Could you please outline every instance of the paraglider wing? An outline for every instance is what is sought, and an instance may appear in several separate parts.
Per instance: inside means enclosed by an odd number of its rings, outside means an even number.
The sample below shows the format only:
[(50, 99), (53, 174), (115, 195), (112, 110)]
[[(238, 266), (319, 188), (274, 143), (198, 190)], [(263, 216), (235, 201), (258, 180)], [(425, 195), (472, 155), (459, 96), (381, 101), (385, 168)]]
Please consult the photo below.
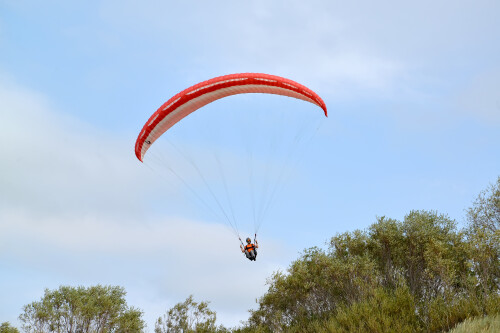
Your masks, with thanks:
[(174, 96), (161, 106), (148, 120), (141, 131), (137, 139), (135, 147), (135, 152), (138, 159), (142, 162), (146, 152), (153, 143), (166, 131), (186, 116), (200, 108), (216, 100), (233, 95), (247, 93), (263, 93), (287, 96), (303, 100), (317, 105), (322, 108), (327, 117), (327, 109), (325, 104), (319, 96), (308, 88), (294, 81), (277, 76), (267, 74), (255, 73), (243, 73), (241, 74), (233, 74), (217, 77), (197, 84), (181, 92)]

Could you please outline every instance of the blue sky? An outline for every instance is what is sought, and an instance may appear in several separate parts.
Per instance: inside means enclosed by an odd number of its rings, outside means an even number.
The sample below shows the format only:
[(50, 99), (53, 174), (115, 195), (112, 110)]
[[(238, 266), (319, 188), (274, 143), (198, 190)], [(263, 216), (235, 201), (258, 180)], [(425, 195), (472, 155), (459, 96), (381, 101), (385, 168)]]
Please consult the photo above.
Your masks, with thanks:
[[(110, 284), (124, 286), (129, 304), (144, 310), (149, 332), (165, 310), (193, 293), (196, 300), (209, 300), (221, 323), (232, 326), (248, 317), (247, 311), (266, 290), (265, 280), (274, 271), (285, 268), (304, 248), (323, 245), (334, 233), (366, 228), (380, 215), (400, 219), (412, 209), (438, 210), (463, 224), (465, 212), (479, 192), (497, 179), (500, 169), (500, 24), (498, 20), (500, 5), (497, 1), (421, 1), (410, 4), (397, 1), (209, 1), (0, 1), (0, 233), (0, 319), (17, 325), (22, 306), (42, 297), (44, 288), (72, 285)], [(256, 264), (243, 260), (228, 226), (207, 213), (187, 194), (185, 188), (167, 185), (135, 158), (133, 147), (138, 133), (149, 116), (171, 96), (193, 84), (216, 76), (240, 72), (263, 72), (286, 77), (310, 87), (324, 99), (330, 113), (312, 139), (299, 163), (290, 168), (290, 175), (261, 230), (261, 254)], [(302, 101), (266, 96), (238, 96), (214, 103), (206, 110), (224, 126), (233, 124), (217, 112), (287, 109), (292, 112), (318, 112), (317, 108)], [(189, 137), (188, 125), (177, 133), (176, 145), (208, 145), (198, 134)], [(200, 116), (191, 120), (200, 129), (207, 119)], [(235, 196), (235, 205), (244, 205), (248, 198)], [(200, 250), (200, 245), (209, 243), (210, 255)], [(241, 283), (250, 272), (254, 275), (252, 283)], [(242, 217), (242, 232), (252, 232)]]

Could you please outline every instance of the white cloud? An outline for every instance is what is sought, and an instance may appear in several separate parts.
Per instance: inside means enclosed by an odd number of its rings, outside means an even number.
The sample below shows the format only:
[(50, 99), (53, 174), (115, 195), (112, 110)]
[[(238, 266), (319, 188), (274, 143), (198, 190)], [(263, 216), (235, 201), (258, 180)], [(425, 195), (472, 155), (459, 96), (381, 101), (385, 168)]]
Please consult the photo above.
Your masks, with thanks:
[(66, 212), (84, 214), (88, 211), (120, 212), (124, 215), (139, 213), (137, 209), (141, 207), (141, 197), (147, 190), (152, 180), (140, 167), (133, 154), (133, 142), (129, 142), (98, 131), (90, 126), (69, 117), (62, 112), (53, 112), (54, 107), (40, 94), (16, 88), (11, 85), (2, 84), (0, 88), (0, 113), (2, 120), (0, 124), (0, 139), (3, 143), (0, 149), (3, 160), (0, 177), (2, 199), (0, 207), (7, 208), (29, 206), (30, 210), (38, 213), (55, 211), (59, 214)]

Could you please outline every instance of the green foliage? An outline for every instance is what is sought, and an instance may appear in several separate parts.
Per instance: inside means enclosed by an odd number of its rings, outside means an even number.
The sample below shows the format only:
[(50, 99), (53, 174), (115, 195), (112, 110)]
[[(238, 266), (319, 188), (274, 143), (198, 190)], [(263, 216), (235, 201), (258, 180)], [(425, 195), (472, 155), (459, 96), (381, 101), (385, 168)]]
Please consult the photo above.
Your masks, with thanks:
[(500, 260), (500, 177), (498, 177), (496, 184), (490, 185), (488, 189), (480, 193), (473, 205), (467, 212), (468, 226), (466, 232), (470, 244), (471, 262), (479, 284), (482, 289), (486, 291), (492, 291), (500, 289), (500, 265), (497, 264)]
[(279, 331), (291, 325), (299, 326), (304, 325), (311, 320), (321, 318), (333, 311), (338, 304), (351, 303), (366, 297), (377, 284), (376, 277), (376, 266), (367, 256), (334, 258), (317, 248), (313, 248), (306, 251), (301, 258), (292, 264), (287, 275), (280, 272), (275, 273), (269, 281), (269, 290), (260, 300), (260, 308), (252, 313), (249, 322), (255, 326), (263, 325), (269, 327), (271, 331)]
[(494, 233), (500, 229), (500, 175), (497, 179), (496, 184), (492, 184), (485, 190), (480, 193), (474, 202), (472, 207), (467, 211), (468, 220), (471, 228), (483, 229)]
[(136, 309), (128, 307), (124, 298), (125, 292), (123, 288), (97, 285), (90, 288), (62, 286), (57, 290), (46, 290), (41, 300), (24, 306), (24, 313), (19, 317), (23, 324), (22, 328), (26, 332), (114, 332), (135, 333), (144, 331), (145, 324), (141, 318), (142, 312)]
[(481, 300), (470, 294), (467, 295), (440, 295), (430, 300), (428, 306), (428, 313), (425, 325), (426, 330), (430, 332), (439, 332), (443, 330), (448, 330), (467, 318), (484, 314), (484, 308), (481, 304)]
[(438, 332), (449, 329), (467, 318), (489, 314), (494, 315), (500, 313), (500, 269), (499, 234), (500, 176), (496, 186), (482, 193), (469, 211), (469, 227), (463, 231), (457, 229), (456, 223), (445, 215), (426, 211), (412, 211), (401, 221), (381, 217), (365, 231), (358, 230), (333, 236), (327, 250), (312, 248), (305, 251), (299, 259), (293, 262), (286, 272), (276, 272), (268, 281), (269, 288), (266, 294), (259, 299), (259, 308), (251, 312), (248, 323), (239, 332), (409, 332)]
[(396, 333), (413, 332), (418, 331), (420, 324), (417, 314), (415, 312), (415, 300), (407, 287), (403, 286), (395, 289), (395, 292), (389, 291), (385, 288), (377, 288), (374, 292), (373, 296), (349, 306), (342, 306), (337, 310), (336, 315), (331, 317), (326, 323), (324, 331), (333, 332), (392, 332)]
[(216, 327), (216, 313), (208, 308), (208, 302), (203, 302), (198, 303), (193, 300), (193, 296), (191, 294), (184, 302), (176, 304), (173, 308), (169, 309), (163, 316), (158, 319), (155, 325), (155, 333), (182, 333), (197, 332), (201, 333), (206, 332), (228, 332), (228, 330), (223, 327)]
[(398, 260), (401, 264), (404, 277), (409, 286), (412, 293), (420, 300), (427, 300), (452, 289), (461, 288), (462, 273), (468, 274), (464, 263), (466, 246), (464, 242), (462, 233), (457, 232), (455, 223), (445, 216), (434, 213), (414, 211), (407, 215), (402, 225), (403, 237), (403, 254)]
[(11, 325), (9, 322), (2, 322), (0, 326), (0, 333), (19, 333), (19, 330)]

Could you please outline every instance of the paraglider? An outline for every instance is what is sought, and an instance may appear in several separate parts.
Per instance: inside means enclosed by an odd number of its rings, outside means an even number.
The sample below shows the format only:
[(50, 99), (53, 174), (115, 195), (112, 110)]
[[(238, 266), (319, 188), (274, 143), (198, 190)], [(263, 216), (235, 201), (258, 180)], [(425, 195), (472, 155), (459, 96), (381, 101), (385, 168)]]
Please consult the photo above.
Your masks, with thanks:
[[(190, 114), (210, 103), (229, 96), (248, 93), (258, 93), (279, 95), (291, 97), (309, 102), (318, 106), (323, 110), (325, 116), (327, 116), (327, 108), (322, 99), (312, 90), (294, 81), (278, 76), (259, 73), (242, 73), (221, 76), (196, 84), (178, 93), (162, 105), (147, 121), (140, 132), (135, 144), (135, 155), (143, 163), (146, 153), (158, 138), (180, 121)], [(237, 229), (230, 220), (227, 213), (223, 212), (225, 217), (237, 235), (241, 243), (240, 248), (249, 260), (255, 261), (257, 254), (258, 243), (252, 243), (248, 237), (246, 246), (242, 243)], [(223, 210), (219, 201), (215, 198), (219, 209)], [(219, 119), (214, 119), (214, 122), (223, 122)], [(213, 190), (209, 192), (214, 196)], [(268, 203), (264, 209), (268, 209)], [(195, 166), (198, 172), (199, 167)]]
[[(239, 245), (241, 250), (249, 260), (254, 261), (256, 260), (257, 254), (257, 250), (256, 250), (259, 246), (257, 241), (255, 237), (254, 239), (254, 243), (251, 243), (251, 239), (247, 236), (246, 241), (247, 245), (243, 246), (243, 244)], [(240, 238), (240, 242), (242, 243), (241, 240)]]
[(197, 84), (191, 87), (186, 89), (174, 96), (162, 105), (148, 120), (141, 131), (137, 139), (135, 147), (135, 152), (138, 159), (142, 162), (147, 151), (156, 140), (164, 133), (182, 119), (191, 113), (216, 100), (233, 95), (248, 93), (259, 93), (274, 94), (297, 98), (317, 105), (323, 109), (325, 116), (327, 116), (327, 109), (325, 104), (321, 98), (314, 92), (308, 88), (294, 81), (277, 76), (267, 74), (253, 73), (244, 73), (242, 74), (234, 74), (217, 77)]

